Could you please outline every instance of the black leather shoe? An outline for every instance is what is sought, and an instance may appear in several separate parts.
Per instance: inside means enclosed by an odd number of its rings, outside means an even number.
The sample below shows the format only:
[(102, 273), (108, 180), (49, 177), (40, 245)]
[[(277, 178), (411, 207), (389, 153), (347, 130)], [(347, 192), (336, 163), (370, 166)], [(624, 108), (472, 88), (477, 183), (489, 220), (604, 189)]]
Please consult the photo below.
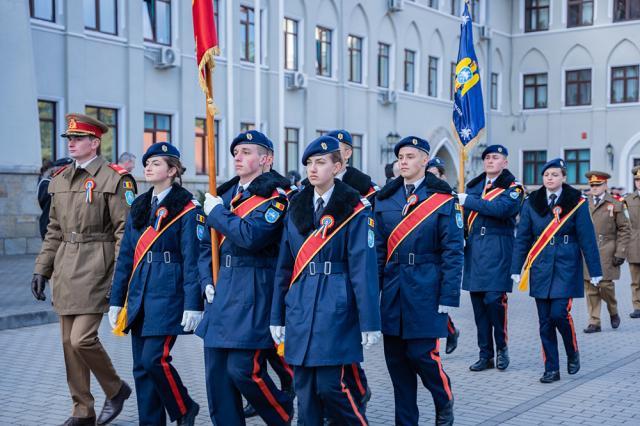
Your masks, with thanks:
[(64, 426), (83, 426), (88, 425), (95, 426), (96, 422), (96, 418), (94, 417), (70, 417), (61, 425)]
[(543, 383), (551, 383), (555, 381), (559, 381), (560, 379), (560, 375), (559, 371), (545, 371), (545, 372), (541, 378), (540, 377), (540, 382)]
[(494, 368), (494, 361), (495, 360), (491, 359), (480, 358), (477, 362), (470, 366), (469, 369), (476, 372)]
[(243, 410), (244, 417), (247, 418), (253, 417), (257, 415), (257, 411), (255, 409), (251, 404), (247, 402)]
[(447, 355), (455, 351), (458, 345), (458, 340), (460, 333), (459, 329), (456, 329), (454, 334), (447, 337), (446, 343), (446, 347), (445, 351)]
[(186, 414), (177, 420), (177, 426), (193, 426), (195, 423), (195, 419), (199, 412), (199, 405), (194, 401), (191, 405)]
[(619, 315), (617, 314), (610, 317), (611, 323), (611, 325), (613, 329), (617, 329), (620, 325), (621, 320)]
[(436, 417), (435, 422), (436, 426), (449, 426), (454, 424), (453, 400), (451, 400), (443, 407), (439, 409), (436, 409)]
[(601, 332), (601, 326), (597, 326), (593, 324), (589, 324), (583, 331), (585, 333), (589, 334), (599, 332)]
[(577, 373), (580, 369), (580, 360), (579, 353), (577, 352), (572, 356), (568, 356), (567, 362), (567, 366), (568, 374), (572, 375)]
[(508, 349), (509, 348), (505, 347), (504, 348), (497, 351), (496, 364), (496, 368), (499, 370), (504, 370), (509, 366), (510, 360)]
[(121, 388), (114, 398), (105, 400), (105, 402), (97, 422), (98, 425), (106, 425), (115, 419), (122, 411), (124, 403), (131, 395), (132, 391), (128, 384), (123, 381)]
[(640, 318), (640, 311), (639, 309), (635, 309), (630, 315), (629, 313), (630, 318)]

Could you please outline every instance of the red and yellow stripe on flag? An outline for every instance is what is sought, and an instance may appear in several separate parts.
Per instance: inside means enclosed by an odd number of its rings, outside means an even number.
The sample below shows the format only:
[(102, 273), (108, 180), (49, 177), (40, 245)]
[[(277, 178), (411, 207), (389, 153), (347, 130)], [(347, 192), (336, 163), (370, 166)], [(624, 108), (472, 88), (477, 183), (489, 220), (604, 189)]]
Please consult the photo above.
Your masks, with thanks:
[(543, 231), (540, 236), (535, 242), (527, 255), (521, 275), (521, 279), (518, 288), (521, 291), (526, 291), (529, 287), (530, 268), (538, 256), (567, 221), (586, 200), (583, 197), (572, 210), (557, 221), (554, 217)]
[(214, 108), (211, 94), (208, 89), (204, 71), (206, 66), (215, 67), (214, 56), (219, 54), (217, 31), (215, 25), (213, 0), (192, 0), (192, 8), (193, 24), (196, 53), (196, 58), (198, 66), (198, 71), (199, 83), (207, 98), (207, 104), (209, 108)]

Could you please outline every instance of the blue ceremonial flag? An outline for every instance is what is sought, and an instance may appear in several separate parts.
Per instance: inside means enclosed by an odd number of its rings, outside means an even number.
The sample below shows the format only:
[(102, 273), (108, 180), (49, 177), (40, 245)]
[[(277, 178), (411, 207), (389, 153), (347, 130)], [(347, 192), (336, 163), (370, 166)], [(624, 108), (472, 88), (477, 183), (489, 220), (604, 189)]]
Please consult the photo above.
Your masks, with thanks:
[(468, 4), (466, 1), (462, 16), (460, 41), (456, 67), (453, 119), (452, 124), (454, 133), (458, 142), (466, 149), (470, 148), (477, 142), (484, 132), (485, 120), (482, 91), (478, 61), (474, 50), (472, 30), (472, 19), (469, 12)]

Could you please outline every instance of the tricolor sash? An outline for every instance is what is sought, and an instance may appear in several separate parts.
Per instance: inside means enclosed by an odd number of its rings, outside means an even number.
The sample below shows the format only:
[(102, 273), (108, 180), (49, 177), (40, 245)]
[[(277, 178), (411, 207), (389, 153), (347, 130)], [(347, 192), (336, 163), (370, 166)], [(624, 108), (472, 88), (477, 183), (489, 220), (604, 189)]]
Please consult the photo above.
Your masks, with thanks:
[(538, 256), (567, 221), (586, 200), (582, 197), (575, 207), (565, 215), (559, 218), (554, 217), (534, 243), (527, 255), (521, 275), (521, 279), (518, 288), (521, 291), (526, 291), (529, 287), (529, 278), (531, 266)]
[(403, 218), (389, 235), (387, 243), (387, 257), (386, 262), (388, 263), (393, 253), (404, 239), (419, 225), (424, 221), (433, 213), (447, 202), (453, 198), (451, 194), (435, 193), (422, 202)]
[(158, 231), (154, 226), (150, 226), (143, 232), (135, 246), (133, 268), (128, 283), (124, 306), (118, 315), (116, 325), (113, 330), (113, 334), (123, 337), (127, 322), (127, 309), (128, 289), (135, 272), (139, 265), (145, 257), (146, 253), (150, 250), (155, 241), (173, 224), (190, 211), (196, 208), (196, 205), (190, 201), (179, 214), (168, 223), (165, 227)]
[[(275, 199), (283, 195), (275, 189), (271, 196), (266, 198), (260, 196), (254, 195), (248, 198), (236, 207), (232, 207), (230, 211), (240, 218), (244, 218), (248, 215), (253, 211), (265, 203)], [(226, 239), (226, 236), (219, 234), (219, 247), (221, 247), (223, 243)], [(284, 191), (287, 195), (291, 192), (291, 188)], [(232, 202), (233, 205), (233, 199)]]
[(323, 232), (312, 232), (305, 240), (297, 253), (291, 278), (289, 287), (295, 282), (305, 268), (314, 257), (331, 239), (334, 236), (353, 218), (359, 213), (367, 207), (360, 201), (354, 208), (352, 214), (348, 217), (330, 234), (323, 236)]
[[(483, 194), (482, 199), (488, 201), (492, 201), (504, 192), (506, 190), (503, 188), (494, 188)], [(475, 221), (478, 215), (478, 211), (470, 211), (467, 221), (467, 229), (470, 233), (474, 220)], [(518, 186), (515, 182), (510, 185), (510, 187)]]

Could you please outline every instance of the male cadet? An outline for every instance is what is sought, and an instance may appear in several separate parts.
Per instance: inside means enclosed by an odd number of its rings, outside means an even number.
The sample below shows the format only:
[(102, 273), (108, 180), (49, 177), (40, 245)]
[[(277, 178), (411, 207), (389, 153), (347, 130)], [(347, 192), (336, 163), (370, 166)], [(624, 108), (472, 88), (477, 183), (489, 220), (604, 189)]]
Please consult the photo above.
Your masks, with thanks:
[(503, 145), (490, 145), (482, 153), (484, 172), (468, 183), (466, 193), (458, 194), (460, 204), (464, 207), (467, 239), (465, 247), (463, 289), (470, 292), (477, 332), (478, 345), (480, 350), (478, 361), (469, 367), (471, 371), (482, 371), (494, 367), (494, 341), (495, 339), (496, 367), (500, 370), (505, 370), (509, 364), (507, 321), (507, 293), (512, 291), (512, 281), (510, 275), (510, 267), (516, 221), (523, 198), (523, 189), (508, 169), (508, 151)]
[(45, 300), (44, 288), (48, 279), (52, 278), (52, 300), (54, 308), (59, 315), (67, 379), (73, 403), (72, 415), (63, 425), (95, 425), (94, 396), (90, 392), (90, 371), (95, 376), (106, 395), (106, 400), (96, 424), (108, 424), (121, 412), (124, 402), (131, 394), (131, 389), (117, 374), (98, 337), (98, 331), (103, 315), (109, 308), (109, 295), (115, 260), (124, 231), (126, 218), (135, 196), (135, 183), (127, 171), (106, 161), (100, 154), (101, 136), (109, 130), (104, 123), (82, 114), (66, 114), (67, 130), (62, 136), (68, 139), (69, 156), (76, 161), (72, 164), (60, 169), (49, 185), (51, 195), (50, 220), (41, 251), (37, 259), (31, 286), (36, 300)]
[[(460, 332), (458, 328), (457, 330), (449, 314), (447, 325), (447, 332), (448, 330), (445, 353), (450, 354), (457, 348)], [(445, 163), (440, 157), (434, 157), (429, 160), (426, 168), (427, 172), (430, 172), (440, 179), (444, 180), (446, 179), (445, 172)]]
[(245, 425), (242, 401), (242, 395), (268, 425), (289, 425), (293, 415), (293, 397), (289, 392), (278, 390), (267, 373), (266, 360), (274, 346), (269, 327), (275, 269), (282, 232), (282, 224), (288, 203), (286, 188), (290, 187), (289, 181), (271, 169), (274, 149), (273, 144), (263, 133), (252, 130), (238, 134), (231, 144), (230, 150), (233, 156), (237, 176), (219, 187), (217, 198), (207, 193), (204, 205), (207, 225), (218, 232), (220, 268), (215, 288), (212, 276), (210, 239), (207, 231), (202, 241), (199, 266), (202, 288), (207, 300), (204, 317), (196, 332), (204, 341), (206, 382), (211, 422), (220, 425)]
[(590, 283), (590, 276), (585, 264), (584, 269), (584, 284), (589, 314), (589, 324), (583, 331), (587, 333), (601, 332), (601, 323), (600, 316), (602, 299), (606, 304), (610, 315), (611, 327), (616, 330), (620, 324), (615, 293), (614, 280), (620, 279), (620, 266), (624, 263), (631, 235), (631, 227), (624, 202), (613, 197), (607, 190), (607, 180), (611, 177), (608, 173), (596, 171), (590, 171), (585, 174), (591, 187), (589, 209), (597, 238), (603, 275), (602, 280), (596, 285)]
[(431, 393), (434, 401), (437, 425), (450, 425), (454, 422), (452, 384), (442, 367), (439, 351), (439, 338), (447, 336), (447, 312), (459, 305), (463, 260), (463, 219), (450, 185), (425, 171), (429, 158), (429, 145), (427, 141), (410, 135), (396, 144), (394, 151), (399, 163), (401, 176), (391, 181), (378, 193), (375, 209), (375, 226), (381, 293), (381, 313), (385, 358), (394, 389), (395, 409), (395, 423), (401, 425), (419, 425), (419, 415), (417, 400), (417, 376)]
[(640, 166), (637, 166), (632, 169), (632, 173), (634, 181), (634, 191), (626, 195), (624, 199), (627, 206), (627, 214), (629, 214), (631, 226), (631, 236), (627, 251), (627, 262), (628, 260), (631, 276), (631, 290), (633, 307), (633, 311), (629, 316), (632, 318), (640, 318)]

